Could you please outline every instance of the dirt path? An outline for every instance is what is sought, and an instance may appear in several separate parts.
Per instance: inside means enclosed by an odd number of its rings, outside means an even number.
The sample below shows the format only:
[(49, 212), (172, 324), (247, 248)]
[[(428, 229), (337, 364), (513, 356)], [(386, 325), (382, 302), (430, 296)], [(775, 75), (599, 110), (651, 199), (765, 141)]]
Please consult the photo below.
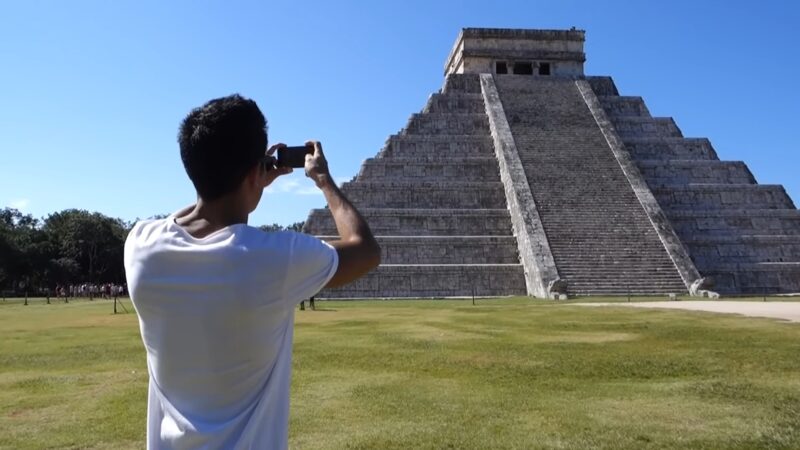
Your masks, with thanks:
[(780, 319), (795, 322), (800, 322), (800, 302), (759, 302), (737, 301), (664, 301), (658, 302), (612, 303), (580, 303), (576, 305), (589, 306), (615, 306), (649, 308), (676, 309), (738, 314), (754, 317), (762, 317)]

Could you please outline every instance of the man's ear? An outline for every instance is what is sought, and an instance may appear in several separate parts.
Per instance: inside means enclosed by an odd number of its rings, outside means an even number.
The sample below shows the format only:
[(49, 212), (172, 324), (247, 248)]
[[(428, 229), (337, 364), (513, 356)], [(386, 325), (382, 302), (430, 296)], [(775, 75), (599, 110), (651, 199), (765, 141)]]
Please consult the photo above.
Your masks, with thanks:
[(263, 175), (263, 170), (260, 164), (256, 164), (252, 169), (250, 169), (247, 173), (243, 181), (247, 186), (249, 188), (259, 189), (263, 188), (265, 182), (265, 178)]

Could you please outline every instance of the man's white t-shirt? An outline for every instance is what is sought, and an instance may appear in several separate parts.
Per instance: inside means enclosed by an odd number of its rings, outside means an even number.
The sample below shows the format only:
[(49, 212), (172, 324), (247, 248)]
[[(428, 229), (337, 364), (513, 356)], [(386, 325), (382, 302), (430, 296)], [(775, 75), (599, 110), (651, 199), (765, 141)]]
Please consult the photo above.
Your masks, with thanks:
[(139, 318), (142, 339), (147, 352), (149, 379), (147, 442), (148, 449), (267, 449), (287, 447), (294, 308), (298, 302), (314, 295), (327, 284), (337, 270), (338, 258), (334, 248), (312, 236), (293, 232), (266, 233), (244, 224), (229, 226), (201, 239), (195, 238), (170, 218), (139, 222), (134, 226), (125, 243), (125, 266), (130, 294)]

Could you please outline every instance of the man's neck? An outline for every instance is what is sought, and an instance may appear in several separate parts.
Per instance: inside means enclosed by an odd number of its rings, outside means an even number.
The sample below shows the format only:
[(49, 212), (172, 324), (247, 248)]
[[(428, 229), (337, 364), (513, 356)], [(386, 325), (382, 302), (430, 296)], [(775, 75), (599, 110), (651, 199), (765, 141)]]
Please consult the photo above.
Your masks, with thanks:
[(201, 198), (198, 199), (195, 205), (187, 207), (175, 214), (175, 222), (182, 227), (193, 236), (197, 238), (201, 238), (226, 227), (236, 224), (247, 224), (248, 220), (248, 215), (239, 203), (236, 198), (227, 196), (213, 201), (206, 201)]

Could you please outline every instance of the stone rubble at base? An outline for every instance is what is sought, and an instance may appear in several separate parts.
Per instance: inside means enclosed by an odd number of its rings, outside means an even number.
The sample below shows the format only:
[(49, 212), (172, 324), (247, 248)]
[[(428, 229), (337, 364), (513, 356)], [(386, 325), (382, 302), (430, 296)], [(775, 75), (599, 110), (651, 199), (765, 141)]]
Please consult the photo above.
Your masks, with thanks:
[[(383, 248), (383, 264), (375, 271), (349, 286), (320, 292), (320, 298), (413, 298), (526, 295), (559, 299), (569, 295), (616, 294), (688, 294), (715, 298), (717, 292), (728, 294), (800, 292), (800, 213), (781, 185), (758, 185), (743, 161), (720, 161), (707, 138), (684, 138), (674, 119), (652, 117), (641, 97), (620, 96), (611, 77), (584, 77), (583, 30), (556, 30), (462, 29), (445, 66), (445, 84), (397, 135), (391, 135), (377, 157), (366, 160), (356, 178), (342, 189), (365, 216)], [(311, 211), (303, 231), (327, 238), (337, 235), (332, 219), (326, 208)]]

